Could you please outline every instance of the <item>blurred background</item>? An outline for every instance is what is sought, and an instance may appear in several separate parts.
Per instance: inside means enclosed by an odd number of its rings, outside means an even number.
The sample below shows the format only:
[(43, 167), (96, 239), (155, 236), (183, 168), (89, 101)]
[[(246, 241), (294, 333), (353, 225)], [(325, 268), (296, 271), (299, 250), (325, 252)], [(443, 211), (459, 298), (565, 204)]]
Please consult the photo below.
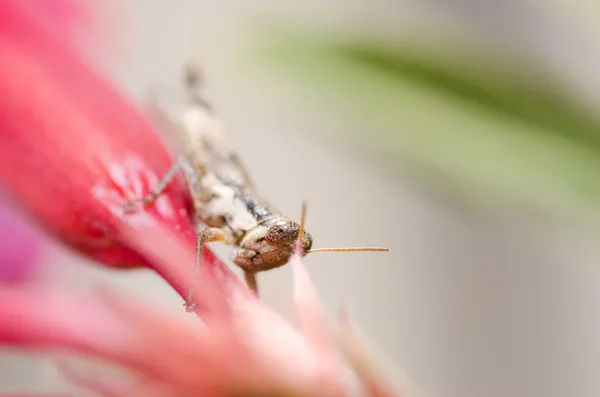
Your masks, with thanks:
[[(193, 59), (204, 67), (210, 100), (222, 117), (259, 189), (285, 214), (298, 219), (302, 200), (308, 201), (308, 226), (317, 247), (374, 245), (391, 247), (391, 253), (322, 254), (307, 257), (305, 263), (331, 316), (345, 303), (372, 343), (425, 390), (438, 396), (600, 396), (600, 255), (598, 226), (600, 201), (600, 6), (593, 2), (514, 0), (378, 0), (374, 1), (308, 0), (302, 2), (167, 0), (109, 0), (110, 15), (116, 27), (110, 51), (97, 53), (97, 63), (143, 106), (151, 89), (178, 90), (183, 63)], [(62, 289), (85, 289), (99, 281), (158, 306), (179, 310), (181, 301), (163, 281), (148, 271), (113, 272), (93, 266), (60, 247), (48, 246), (42, 260), (54, 263), (47, 279)], [(3, 351), (0, 361), (1, 390), (62, 390), (50, 358)], [(284, 267), (259, 276), (263, 299), (281, 313), (293, 319), (290, 268)], [(232, 251), (216, 245), (215, 250), (227, 259)]]

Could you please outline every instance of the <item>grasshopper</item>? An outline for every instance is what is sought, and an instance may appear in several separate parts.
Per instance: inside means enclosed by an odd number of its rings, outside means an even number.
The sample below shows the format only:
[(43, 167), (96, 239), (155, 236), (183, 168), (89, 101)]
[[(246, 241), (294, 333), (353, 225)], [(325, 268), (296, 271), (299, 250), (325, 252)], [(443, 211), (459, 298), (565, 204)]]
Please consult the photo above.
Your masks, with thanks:
[[(348, 251), (388, 251), (388, 249), (375, 247), (353, 248), (336, 248), (312, 249), (313, 240), (311, 234), (301, 230), (301, 226), (283, 215), (259, 195), (226, 132), (207, 101), (203, 98), (200, 71), (194, 66), (188, 66), (184, 75), (184, 86), (187, 98), (187, 104), (178, 115), (159, 106), (154, 110), (167, 127), (179, 133), (185, 152), (180, 155), (152, 192), (146, 196), (132, 200), (125, 207), (125, 212), (132, 211), (136, 204), (150, 205), (163, 193), (176, 175), (181, 171), (185, 179), (192, 199), (197, 232), (196, 257), (196, 268), (200, 269), (202, 246), (207, 243), (222, 242), (235, 247), (231, 260), (244, 271), (246, 283), (257, 294), (259, 293), (255, 274), (285, 265), (293, 254), (299, 237), (303, 255), (313, 252)], [(185, 305), (189, 312), (194, 308), (191, 291)]]

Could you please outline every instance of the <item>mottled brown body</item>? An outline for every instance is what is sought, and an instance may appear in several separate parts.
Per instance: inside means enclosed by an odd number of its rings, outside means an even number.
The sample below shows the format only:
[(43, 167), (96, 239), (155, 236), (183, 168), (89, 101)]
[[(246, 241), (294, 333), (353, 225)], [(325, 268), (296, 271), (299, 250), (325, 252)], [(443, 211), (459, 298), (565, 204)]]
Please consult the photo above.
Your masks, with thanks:
[[(236, 247), (232, 258), (234, 263), (243, 269), (250, 286), (256, 287), (255, 273), (272, 269), (286, 264), (294, 251), (299, 234), (300, 225), (283, 216), (258, 194), (221, 123), (200, 94), (199, 80), (190, 68), (185, 77), (188, 101), (181, 109), (175, 109), (159, 106), (153, 109), (165, 128), (178, 133), (186, 152), (178, 158), (176, 163), (160, 182), (154, 192), (141, 200), (147, 204), (153, 202), (165, 189), (176, 174), (181, 171), (185, 177), (193, 202), (198, 232), (197, 262), (200, 261), (201, 245), (214, 241), (222, 241)], [(306, 254), (312, 246), (312, 237), (305, 232), (302, 238), (303, 249)]]

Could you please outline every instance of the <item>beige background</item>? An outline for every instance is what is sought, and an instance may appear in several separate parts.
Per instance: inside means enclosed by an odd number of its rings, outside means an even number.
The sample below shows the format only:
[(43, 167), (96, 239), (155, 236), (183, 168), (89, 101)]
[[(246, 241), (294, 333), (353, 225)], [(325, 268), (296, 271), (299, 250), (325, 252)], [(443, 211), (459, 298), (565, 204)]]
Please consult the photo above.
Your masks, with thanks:
[[(332, 128), (343, 128), (343, 122), (315, 116), (308, 97), (299, 97), (264, 74), (261, 78), (238, 72), (244, 67), (236, 63), (249, 15), (277, 13), (299, 21), (326, 21), (332, 29), (370, 29), (376, 26), (394, 32), (426, 31), (432, 26), (449, 26), (487, 33), (507, 42), (534, 49), (541, 59), (557, 68), (589, 97), (598, 96), (598, 36), (584, 28), (592, 25), (594, 15), (569, 8), (564, 4), (457, 0), (351, 2), (338, 0), (293, 2), (261, 1), (111, 1), (126, 26), (115, 56), (104, 64), (131, 94), (142, 100), (152, 83), (175, 87), (182, 62), (191, 57), (202, 60), (209, 80), (211, 97), (224, 119), (260, 189), (285, 213), (297, 218), (302, 198), (309, 202), (308, 226), (318, 246), (387, 245), (393, 249), (390, 254), (323, 254), (305, 259), (326, 307), (333, 313), (343, 303), (349, 303), (356, 318), (373, 342), (420, 384), (440, 396), (598, 396), (600, 392), (600, 266), (600, 249), (591, 234), (562, 225), (531, 225), (520, 220), (519, 214), (479, 214), (428, 193), (399, 170), (376, 162), (376, 156), (347, 148), (344, 144), (317, 138)], [(148, 272), (110, 273), (86, 264), (57, 248), (51, 258), (61, 264), (51, 278), (60, 288), (83, 289), (100, 279), (159, 306), (179, 308), (180, 301), (158, 278)], [(50, 362), (33, 356), (0, 352), (0, 390), (58, 390), (61, 386)], [(265, 301), (286, 315), (292, 317), (290, 269), (283, 267), (260, 277)], [(220, 246), (216, 251), (228, 256), (229, 250)]]

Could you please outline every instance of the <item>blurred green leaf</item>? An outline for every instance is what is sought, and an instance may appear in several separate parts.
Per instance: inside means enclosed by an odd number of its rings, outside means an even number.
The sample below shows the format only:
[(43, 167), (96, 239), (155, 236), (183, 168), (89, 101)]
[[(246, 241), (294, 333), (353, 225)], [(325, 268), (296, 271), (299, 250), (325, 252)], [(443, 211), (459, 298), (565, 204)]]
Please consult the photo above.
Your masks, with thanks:
[(551, 75), (514, 57), (454, 42), (416, 45), (352, 38), (346, 40), (280, 30), (261, 41), (254, 59), (287, 77), (289, 81), (308, 91), (319, 104), (335, 110), (363, 131), (359, 135), (339, 137), (369, 145), (392, 158), (413, 164), (437, 175), (452, 186), (479, 198), (530, 205), (550, 211), (558, 210), (581, 214), (600, 209), (600, 124), (590, 116), (570, 93), (554, 81)]

